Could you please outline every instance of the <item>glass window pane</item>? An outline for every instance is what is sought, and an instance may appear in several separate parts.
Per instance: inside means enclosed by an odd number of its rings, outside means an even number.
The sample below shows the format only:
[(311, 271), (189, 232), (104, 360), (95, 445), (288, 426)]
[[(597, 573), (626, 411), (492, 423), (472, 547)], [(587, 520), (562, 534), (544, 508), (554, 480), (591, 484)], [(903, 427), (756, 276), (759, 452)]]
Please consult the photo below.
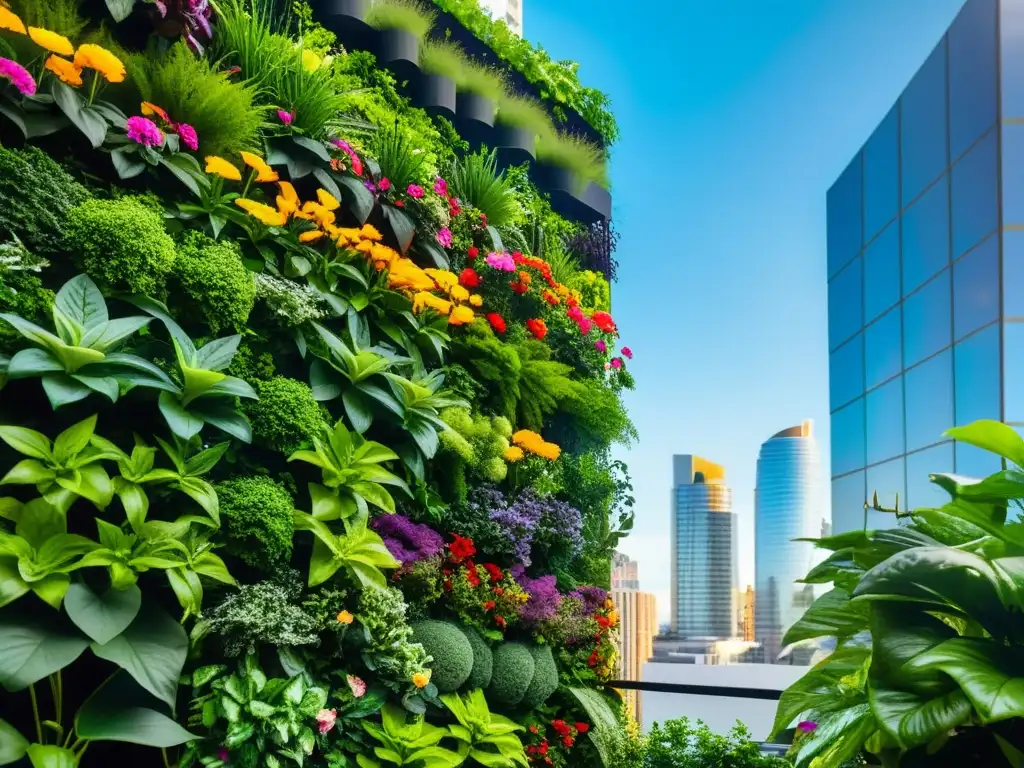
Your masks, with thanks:
[(1024, 124), (1003, 122), (1000, 129), (1002, 133), (1002, 186), (1003, 226), (1024, 224), (1024, 179), (1019, 171), (1024, 164)]
[[(903, 457), (867, 469), (866, 495), (869, 505), (873, 505), (876, 493), (878, 505), (887, 509), (894, 509), (898, 502), (900, 511), (905, 509), (906, 494), (905, 489), (905, 471)], [(896, 516), (868, 508), (867, 523), (869, 529), (894, 528), (898, 525)]]
[(831, 470), (833, 474), (842, 474), (863, 468), (865, 463), (864, 398), (861, 398), (833, 413), (831, 417)]
[(955, 415), (956, 425), (964, 425), (980, 419), (1000, 420), (1000, 351), (999, 324), (995, 324), (961, 341), (954, 347)]
[(981, 239), (996, 229), (998, 220), (997, 155), (997, 136), (994, 130), (951, 168), (952, 186), (952, 204), (953, 258), (955, 259), (978, 243)]
[(864, 529), (865, 472), (861, 471), (832, 480), (831, 496), (832, 512), (832, 533), (835, 534)]
[(858, 154), (827, 193), (827, 203), (828, 274), (830, 278), (862, 249), (862, 188), (861, 155)]
[(864, 358), (863, 335), (859, 334), (830, 354), (830, 362), (829, 378), (830, 386), (830, 406), (833, 410), (862, 395), (864, 391)]
[(907, 490), (906, 503), (900, 507), (904, 509), (937, 508), (950, 501), (950, 495), (939, 486), (929, 481), (929, 473), (954, 473), (954, 447), (951, 442), (906, 456)]
[(901, 321), (901, 311), (898, 305), (881, 318), (865, 329), (865, 381), (866, 389), (870, 389), (898, 374), (902, 368), (901, 361), (901, 341), (900, 337)]
[(1003, 328), (1003, 354), (1004, 376), (1003, 384), (1004, 422), (1024, 423), (1024, 323), (1006, 323)]
[(904, 301), (904, 361), (906, 367), (910, 367), (951, 344), (951, 318), (950, 271), (945, 270), (911, 296)]
[(944, 177), (930, 188), (902, 217), (902, 246), (903, 296), (908, 295), (949, 263), (948, 177)]
[(959, 339), (999, 317), (998, 236), (991, 236), (955, 263), (953, 268), (954, 316), (954, 338)]
[(864, 250), (864, 310), (865, 322), (870, 322), (899, 301), (900, 294), (899, 226), (898, 221), (891, 224), (873, 241)]
[(999, 25), (1001, 37), (1000, 49), (1002, 58), (1000, 76), (1002, 91), (1002, 118), (1024, 117), (1024, 4), (1000, 2), (1000, 16)]
[(1019, 318), (1024, 317), (1024, 231), (1007, 230), (1002, 233), (1003, 241), (1003, 312), (1005, 318)]
[(829, 304), (828, 309), (830, 350), (834, 348), (860, 330), (863, 325), (862, 280), (862, 259), (858, 257), (832, 279), (829, 284)]
[(994, 454), (976, 447), (962, 443), (955, 443), (956, 473), (967, 477), (982, 478), (998, 472), (1002, 469), (1002, 463), (1000, 458)]
[(864, 164), (864, 239), (868, 241), (898, 214), (899, 209), (898, 186), (899, 160), (898, 127), (898, 110), (895, 106), (888, 114), (869, 139), (863, 150)]
[(946, 95), (946, 47), (944, 39), (934, 50), (909, 85), (902, 98), (901, 125), (902, 203), (905, 207), (948, 167), (948, 155)]
[(906, 408), (906, 432), (907, 450), (911, 451), (940, 442), (944, 431), (954, 426), (953, 377), (952, 352), (948, 350), (905, 372)]
[(868, 464), (873, 464), (904, 453), (904, 428), (903, 383), (901, 376), (866, 394), (866, 458)]
[(951, 27), (948, 35), (949, 45), (950, 138), (951, 156), (954, 160), (962, 153), (996, 121), (997, 70), (996, 65), (997, 38), (996, 27), (996, 0), (969, 0)]

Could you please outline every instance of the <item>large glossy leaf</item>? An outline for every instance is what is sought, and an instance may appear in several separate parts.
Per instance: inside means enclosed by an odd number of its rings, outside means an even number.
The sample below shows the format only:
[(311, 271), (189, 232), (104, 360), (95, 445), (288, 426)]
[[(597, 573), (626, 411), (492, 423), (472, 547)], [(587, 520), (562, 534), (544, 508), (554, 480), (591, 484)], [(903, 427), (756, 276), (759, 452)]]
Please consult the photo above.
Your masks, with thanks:
[(399, 245), (399, 249), (403, 255), (408, 251), (416, 231), (416, 227), (413, 219), (401, 210), (390, 205), (382, 205), (384, 217), (389, 224)]
[(55, 103), (65, 115), (88, 139), (94, 149), (98, 149), (104, 142), (107, 132), (107, 125), (105, 121), (99, 114), (83, 101), (82, 97), (75, 90), (61, 82), (55, 81), (51, 84), (51, 90)]
[(951, 439), (978, 447), (1008, 459), (1019, 466), (1024, 467), (1024, 439), (1011, 427), (1001, 422), (993, 420), (979, 420), (967, 425), (950, 429), (945, 432), (945, 436)]
[(0, 765), (7, 765), (18, 761), (25, 755), (29, 745), (28, 740), (13, 726), (4, 720), (0, 719)]
[(31, 744), (26, 752), (33, 768), (78, 768), (79, 761), (71, 750), (54, 745)]
[(944, 622), (925, 612), (926, 606), (918, 607), (900, 603), (875, 602), (871, 608), (870, 624), (872, 636), (872, 655), (870, 675), (874, 681), (883, 681), (887, 688), (905, 690), (920, 694), (937, 696), (948, 691), (950, 687), (949, 677), (941, 673), (918, 670), (909, 672), (906, 667), (916, 657), (957, 635), (956, 631)]
[(189, 639), (180, 624), (160, 609), (144, 607), (129, 627), (107, 644), (92, 643), (92, 650), (99, 657), (115, 663), (130, 674), (142, 687), (170, 706), (174, 706), (179, 676), (186, 659)]
[(844, 645), (809, 670), (782, 694), (777, 710), (771, 738), (777, 737), (780, 733), (793, 725), (797, 718), (812, 710), (820, 712), (844, 705), (844, 690), (841, 683), (845, 678), (866, 678), (867, 669), (871, 659), (871, 649), (854, 645)]
[(592, 725), (589, 735), (605, 768), (613, 768), (613, 761), (612, 740), (618, 729), (618, 722), (614, 712), (601, 694), (594, 689), (575, 686), (566, 688), (586, 712)]
[(835, 768), (844, 762), (859, 755), (866, 741), (878, 728), (869, 705), (865, 702), (826, 714), (818, 720), (816, 730), (800, 741), (795, 751), (796, 764), (798, 768)]
[(135, 4), (135, 0), (105, 0), (108, 9), (115, 22), (120, 22), (127, 18), (131, 13)]
[(95, 642), (102, 645), (111, 641), (131, 624), (139, 613), (142, 600), (142, 592), (136, 584), (121, 590), (110, 588), (102, 595), (97, 595), (83, 583), (75, 583), (70, 586), (64, 598), (65, 609), (72, 621)]
[(869, 606), (865, 603), (851, 602), (849, 593), (841, 589), (833, 589), (816, 600), (804, 614), (786, 633), (783, 644), (788, 645), (805, 640), (827, 636), (834, 636), (842, 640), (852, 636), (866, 629), (868, 625)]
[(169, 392), (161, 392), (159, 399), (159, 408), (173, 434), (187, 440), (199, 433), (203, 426), (204, 422), (202, 418), (192, 414), (181, 405), (180, 401)]
[(44, 622), (34, 620), (22, 615), (16, 608), (8, 608), (0, 618), (0, 684), (8, 691), (15, 692), (23, 689), (74, 662), (88, 646), (88, 639), (63, 623), (56, 615)]
[(86, 275), (82, 274), (75, 277), (64, 284), (55, 296), (55, 307), (85, 331), (108, 322), (109, 318), (105, 301), (95, 283)]
[(334, 179), (342, 187), (342, 192), (351, 211), (361, 225), (366, 223), (370, 216), (376, 203), (374, 196), (364, 185), (362, 181), (352, 176), (341, 174), (335, 174)]
[(76, 732), (81, 738), (99, 741), (103, 740), (128, 742), (158, 748), (169, 748), (200, 737), (188, 732), (164, 712), (164, 706), (137, 685), (127, 673), (120, 671), (109, 679), (87, 699), (78, 712), (75, 719)]
[(970, 717), (972, 710), (971, 703), (961, 690), (956, 688), (938, 696), (930, 696), (885, 688), (880, 685), (872, 685), (869, 689), (870, 706), (879, 726), (884, 729), (905, 748), (927, 745), (937, 738), (963, 723)]

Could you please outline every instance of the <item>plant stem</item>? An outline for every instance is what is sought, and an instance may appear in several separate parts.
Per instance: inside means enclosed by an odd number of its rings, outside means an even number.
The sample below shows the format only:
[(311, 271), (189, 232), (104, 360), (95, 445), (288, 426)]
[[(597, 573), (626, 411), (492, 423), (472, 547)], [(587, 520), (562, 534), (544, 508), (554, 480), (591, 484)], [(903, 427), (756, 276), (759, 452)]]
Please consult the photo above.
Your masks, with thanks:
[(62, 725), (63, 703), (63, 690), (62, 671), (58, 670), (56, 673), (57, 689), (58, 696), (56, 705), (57, 709), (57, 722)]
[(168, 754), (166, 748), (161, 748), (161, 752), (165, 768), (173, 768), (169, 760)]
[(89, 99), (89, 106), (93, 103), (97, 90), (100, 76), (99, 72), (94, 72), (93, 80), (92, 81)]
[(34, 684), (30, 684), (29, 688), (38, 740), (40, 744), (44, 743), (42, 727), (37, 698), (34, 686)]

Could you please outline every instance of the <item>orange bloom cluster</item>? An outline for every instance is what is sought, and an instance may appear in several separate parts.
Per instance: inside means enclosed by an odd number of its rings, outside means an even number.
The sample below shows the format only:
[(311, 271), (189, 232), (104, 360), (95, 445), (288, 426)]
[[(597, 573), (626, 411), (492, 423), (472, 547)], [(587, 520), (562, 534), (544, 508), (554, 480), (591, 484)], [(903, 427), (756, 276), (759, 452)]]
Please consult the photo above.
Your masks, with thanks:
[(560, 457), (561, 448), (556, 444), (545, 441), (539, 434), (530, 430), (521, 430), (512, 435), (512, 443), (525, 451), (548, 459), (552, 461), (556, 460)]

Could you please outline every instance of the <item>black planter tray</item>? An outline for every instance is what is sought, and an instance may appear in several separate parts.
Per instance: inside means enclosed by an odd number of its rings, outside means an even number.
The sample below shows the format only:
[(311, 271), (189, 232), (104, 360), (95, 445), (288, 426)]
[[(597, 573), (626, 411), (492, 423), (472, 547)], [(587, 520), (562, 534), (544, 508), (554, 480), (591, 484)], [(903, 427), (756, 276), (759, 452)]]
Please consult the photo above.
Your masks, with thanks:
[(380, 31), (377, 41), (376, 53), (379, 64), (392, 71), (399, 80), (413, 80), (419, 73), (419, 39), (410, 32), (400, 29), (386, 29)]
[(419, 107), (434, 115), (443, 117), (449, 120), (454, 120), (456, 111), (456, 87), (454, 81), (443, 75), (421, 72), (412, 89), (412, 100), (415, 106)]
[(498, 150), (499, 163), (504, 167), (530, 162), (535, 159), (536, 136), (531, 130), (498, 123), (495, 127), (491, 139), (491, 145)]
[(531, 175), (534, 181), (542, 190), (550, 195), (552, 208), (557, 213), (571, 220), (589, 224), (611, 217), (611, 199), (608, 191), (593, 183), (585, 184), (572, 170), (544, 164), (534, 164), (531, 168)]
[(309, 0), (315, 17), (324, 27), (334, 33), (341, 44), (347, 48), (362, 48), (371, 47), (376, 32), (367, 25), (364, 20), (371, 4), (371, 0)]

